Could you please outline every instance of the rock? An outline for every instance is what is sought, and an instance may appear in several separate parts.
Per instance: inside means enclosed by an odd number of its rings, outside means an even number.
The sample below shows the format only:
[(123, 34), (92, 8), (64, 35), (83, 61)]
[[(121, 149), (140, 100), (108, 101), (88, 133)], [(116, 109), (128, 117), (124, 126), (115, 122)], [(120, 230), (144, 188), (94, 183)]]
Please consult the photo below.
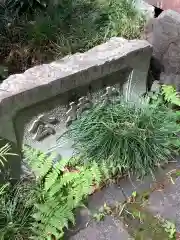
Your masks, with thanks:
[[(160, 79), (160, 83), (165, 84), (163, 83), (175, 85), (177, 89), (180, 89), (180, 50), (180, 14), (176, 12), (171, 10), (164, 11), (158, 18), (149, 21), (145, 28), (145, 39), (151, 43), (153, 47), (153, 60), (151, 68), (153, 73), (155, 72), (155, 81)], [(161, 72), (161, 74), (156, 75), (156, 72)]]

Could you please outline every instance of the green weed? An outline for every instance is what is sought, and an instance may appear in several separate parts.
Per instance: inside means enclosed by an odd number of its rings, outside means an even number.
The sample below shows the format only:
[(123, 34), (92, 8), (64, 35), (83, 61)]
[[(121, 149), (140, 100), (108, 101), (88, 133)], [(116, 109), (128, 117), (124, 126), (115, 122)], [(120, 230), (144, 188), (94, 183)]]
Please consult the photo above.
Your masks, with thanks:
[(162, 88), (162, 95), (164, 96), (164, 100), (168, 102), (169, 103), (179, 106), (180, 106), (180, 100), (177, 94), (176, 90), (173, 86), (169, 85), (163, 85)]
[(176, 238), (176, 228), (175, 224), (169, 221), (165, 220), (163, 224), (162, 225), (167, 233), (169, 234), (169, 239), (174, 239), (175, 240)]
[(110, 215), (112, 211), (110, 207), (105, 203), (104, 204), (102, 207), (101, 206), (97, 213), (93, 214), (93, 219), (94, 219), (98, 222), (103, 221), (105, 217), (105, 216)]

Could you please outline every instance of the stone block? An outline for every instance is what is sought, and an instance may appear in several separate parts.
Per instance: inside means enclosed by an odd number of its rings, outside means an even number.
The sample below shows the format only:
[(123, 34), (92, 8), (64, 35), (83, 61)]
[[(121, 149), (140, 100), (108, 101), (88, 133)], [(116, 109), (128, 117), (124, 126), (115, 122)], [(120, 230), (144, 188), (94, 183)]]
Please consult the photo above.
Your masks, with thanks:
[[(47, 152), (51, 151), (57, 144), (57, 138), (66, 131), (66, 127), (77, 117), (77, 112), (82, 111), (103, 95), (107, 97), (115, 87), (119, 92), (127, 81), (132, 70), (140, 73), (142, 78), (137, 81), (142, 85), (140, 93), (135, 80), (130, 88), (138, 92), (138, 96), (146, 92), (147, 79), (146, 81), (152, 50), (151, 44), (144, 40), (133, 40), (129, 41), (121, 38), (112, 38), (107, 42), (92, 49), (84, 53), (79, 53), (72, 55), (51, 63), (33, 67), (21, 74), (16, 74), (9, 77), (0, 85), (0, 137), (4, 138), (14, 143), (21, 152), (22, 145), (25, 144), (41, 150)], [(63, 157), (67, 157), (72, 154), (71, 143), (67, 142), (65, 145), (63, 141), (63, 146), (59, 147), (57, 151)]]

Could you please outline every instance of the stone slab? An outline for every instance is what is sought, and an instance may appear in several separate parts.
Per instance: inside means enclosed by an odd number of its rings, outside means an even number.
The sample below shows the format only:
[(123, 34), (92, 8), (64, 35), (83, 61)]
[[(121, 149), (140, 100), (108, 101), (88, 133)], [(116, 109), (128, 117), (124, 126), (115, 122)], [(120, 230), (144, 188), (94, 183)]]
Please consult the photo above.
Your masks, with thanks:
[[(134, 77), (130, 88), (136, 91), (139, 96), (146, 92), (147, 75), (152, 51), (151, 45), (146, 40), (126, 40), (122, 38), (112, 38), (107, 42), (96, 47), (84, 53), (77, 53), (54, 62), (33, 67), (21, 74), (16, 74), (9, 77), (0, 84), (0, 137), (11, 142), (21, 151), (22, 145), (25, 144), (45, 152), (49, 152), (53, 147), (57, 145), (57, 138), (67, 130), (67, 125), (72, 121), (76, 119), (79, 112), (88, 106), (92, 106), (92, 103), (104, 96), (106, 98), (110, 96), (114, 88), (120, 93), (130, 74), (134, 69), (137, 74), (135, 79)], [(71, 143), (69, 143), (60, 147), (58, 151), (64, 157), (68, 157), (72, 155)], [(142, 88), (136, 87), (136, 80), (139, 73), (141, 77)]]
[[(115, 205), (117, 202), (122, 203), (135, 191), (140, 194), (146, 192), (150, 193), (152, 189), (156, 183), (160, 183), (168, 178), (168, 173), (180, 166), (180, 161), (178, 158), (176, 161), (166, 165), (164, 169), (160, 169), (155, 173), (154, 177), (148, 176), (141, 181), (138, 180), (134, 177), (121, 179), (118, 184), (113, 184), (97, 192), (89, 197), (87, 207), (79, 210), (77, 212), (76, 226), (70, 234), (71, 235), (70, 239), (73, 240), (78, 239), (89, 240), (92, 235), (97, 240), (97, 236), (101, 236), (101, 240), (109, 239), (116, 240), (118, 234), (120, 239), (128, 239), (129, 235), (126, 228), (122, 223), (118, 221), (118, 225), (113, 227), (115, 233), (112, 236), (112, 231), (110, 231), (110, 235), (106, 235), (107, 224), (109, 224), (111, 230), (112, 226), (112, 222), (117, 220), (109, 216), (109, 222), (105, 220), (100, 223), (97, 223), (91, 220), (91, 216), (99, 210), (105, 203), (111, 206)], [(176, 183), (171, 191), (166, 187), (167, 196), (169, 200), (169, 205), (165, 204), (163, 209), (169, 211), (173, 210), (170, 214), (174, 216), (178, 212), (179, 196), (180, 189)], [(154, 195), (154, 191), (150, 196), (150, 200), (155, 201), (151, 205), (149, 201), (149, 206), (153, 206), (158, 211), (160, 210), (159, 206), (162, 201), (161, 195), (156, 197)], [(176, 205), (176, 209), (169, 208), (169, 206)], [(156, 215), (156, 211), (151, 210), (153, 214)], [(119, 233), (118, 227), (122, 230)], [(172, 199), (172, 193), (174, 194), (173, 197), (175, 199)], [(90, 225), (86, 224), (90, 222)], [(110, 236), (112, 238), (106, 238)]]
[(176, 224), (177, 231), (180, 232), (180, 177), (179, 177), (175, 180), (175, 184), (169, 184), (168, 186), (164, 186), (164, 188), (160, 190), (154, 191), (150, 196), (149, 202), (147, 208), (156, 216), (160, 216), (163, 218), (173, 222)]
[(99, 222), (92, 221), (86, 229), (82, 230), (77, 234), (76, 235), (71, 237), (70, 240), (128, 240), (132, 239), (128, 233), (125, 229), (122, 223), (118, 220), (110, 216), (106, 216), (104, 220), (104, 221), (97, 223)]
[[(1, 124), (0, 131), (0, 136), (6, 138), (11, 141), (17, 142), (17, 137), (13, 130), (14, 119), (20, 111), (29, 107), (35, 109), (37, 104), (47, 104), (47, 101), (53, 101), (57, 96), (57, 100), (64, 100), (57, 105), (65, 104), (65, 108), (67, 109), (69, 102), (74, 100), (77, 91), (82, 96), (86, 95), (90, 87), (94, 91), (94, 88), (101, 89), (105, 86), (114, 84), (115, 81), (123, 84), (127, 79), (128, 74), (130, 73), (132, 69), (137, 69), (145, 74), (141, 80), (143, 85), (143, 91), (146, 91), (146, 82), (147, 72), (152, 51), (151, 45), (147, 42), (143, 40), (133, 40), (129, 41), (121, 38), (113, 38), (107, 42), (84, 53), (78, 53), (49, 64), (45, 64), (29, 69), (22, 74), (16, 74), (9, 77), (0, 84), (0, 120)], [(98, 81), (105, 77), (105, 81)], [(110, 76), (116, 73), (116, 77)]]
[(146, 61), (141, 62), (137, 61), (138, 56), (142, 56), (143, 52), (149, 53), (143, 56), (148, 58), (152, 51), (151, 46), (147, 41), (141, 40), (130, 40), (130, 41), (120, 38), (113, 38), (107, 42), (81, 54), (79, 53), (64, 58), (55, 62), (34, 67), (25, 71), (23, 74), (18, 74), (12, 75), (4, 81), (0, 86), (0, 114), (14, 114), (19, 110), (55, 96), (68, 91), (77, 87), (86, 85), (102, 77), (122, 69), (126, 66), (133, 68), (143, 69), (143, 66), (146, 65)]

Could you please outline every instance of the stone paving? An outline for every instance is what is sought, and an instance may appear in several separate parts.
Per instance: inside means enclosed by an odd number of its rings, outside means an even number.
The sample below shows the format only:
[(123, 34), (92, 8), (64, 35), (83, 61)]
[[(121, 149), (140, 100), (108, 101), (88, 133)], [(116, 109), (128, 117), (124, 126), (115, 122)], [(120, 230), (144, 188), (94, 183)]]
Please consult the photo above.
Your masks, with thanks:
[(77, 218), (77, 226), (70, 233), (65, 239), (76, 240), (124, 240), (133, 239), (127, 231), (125, 227), (122, 222), (111, 216), (106, 216), (104, 220), (99, 222), (92, 220), (92, 214), (97, 213), (98, 209), (105, 204), (113, 206), (117, 202), (123, 203), (127, 197), (131, 195), (133, 191), (137, 191), (138, 193), (142, 193), (145, 191), (151, 192), (147, 208), (152, 212), (154, 216), (159, 215), (168, 220), (176, 221), (178, 232), (180, 228), (180, 177), (175, 179), (174, 184), (170, 179), (168, 173), (177, 168), (180, 164), (178, 160), (178, 162), (167, 165), (165, 169), (158, 171), (155, 176), (156, 180), (153, 180), (152, 177), (148, 177), (142, 182), (136, 180), (132, 176), (131, 180), (127, 179), (123, 179), (119, 184), (113, 184), (106, 188), (96, 193), (89, 198), (88, 204), (88, 208), (86, 210), (85, 208), (78, 211)]

